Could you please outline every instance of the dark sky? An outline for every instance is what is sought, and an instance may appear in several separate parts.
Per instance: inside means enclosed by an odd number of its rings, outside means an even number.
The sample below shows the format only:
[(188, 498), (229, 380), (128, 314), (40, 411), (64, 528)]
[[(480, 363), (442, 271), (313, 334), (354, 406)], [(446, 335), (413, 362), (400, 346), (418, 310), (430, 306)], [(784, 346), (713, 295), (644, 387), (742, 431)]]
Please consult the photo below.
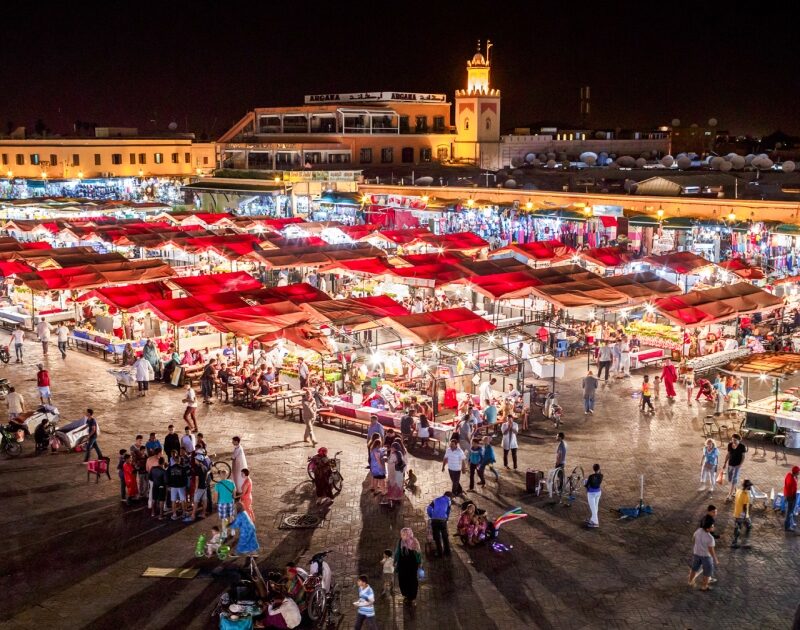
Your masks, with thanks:
[(67, 132), (75, 120), (162, 130), (173, 120), (183, 130), (222, 132), (252, 107), (301, 103), (303, 94), (379, 90), (451, 93), (465, 84), (465, 61), (473, 54), (478, 37), (494, 41), (492, 84), (502, 90), (502, 127), (508, 128), (542, 120), (578, 121), (578, 87), (589, 84), (592, 89), (592, 125), (599, 127), (648, 127), (668, 123), (674, 118), (701, 124), (715, 116), (721, 128), (737, 133), (765, 134), (777, 128), (800, 135), (800, 67), (796, 56), (797, 15), (776, 5), (750, 3), (740, 10), (734, 2), (506, 2), (352, 2), (221, 2), (208, 9), (201, 3), (69, 3), (45, 9), (45, 3), (17, 3), (2, 10), (0, 132), (5, 132), (8, 121), (31, 128), (39, 117), (54, 131)]

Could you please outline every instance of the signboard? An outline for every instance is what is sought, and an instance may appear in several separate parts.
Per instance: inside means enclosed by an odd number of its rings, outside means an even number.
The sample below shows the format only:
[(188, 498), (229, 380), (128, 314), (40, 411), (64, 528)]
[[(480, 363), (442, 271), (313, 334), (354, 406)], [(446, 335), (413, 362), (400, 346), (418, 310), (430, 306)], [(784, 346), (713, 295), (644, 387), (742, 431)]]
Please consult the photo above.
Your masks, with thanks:
[(427, 206), (427, 202), (420, 197), (391, 194), (377, 194), (369, 196), (369, 204), (373, 205), (396, 208), (415, 210), (424, 210)]
[(302, 170), (300, 171), (282, 171), (282, 178), (284, 182), (304, 182), (308, 181), (329, 182), (356, 182), (361, 171), (324, 171)]
[(367, 92), (365, 93), (323, 94), (311, 95), (305, 95), (304, 100), (305, 104), (318, 104), (322, 103), (327, 104), (336, 104), (360, 102), (384, 102), (388, 101), (401, 102), (440, 103), (446, 103), (446, 94), (413, 93), (403, 92)]
[(592, 216), (598, 216), (621, 217), (623, 216), (623, 206), (601, 205), (596, 204), (592, 206)]

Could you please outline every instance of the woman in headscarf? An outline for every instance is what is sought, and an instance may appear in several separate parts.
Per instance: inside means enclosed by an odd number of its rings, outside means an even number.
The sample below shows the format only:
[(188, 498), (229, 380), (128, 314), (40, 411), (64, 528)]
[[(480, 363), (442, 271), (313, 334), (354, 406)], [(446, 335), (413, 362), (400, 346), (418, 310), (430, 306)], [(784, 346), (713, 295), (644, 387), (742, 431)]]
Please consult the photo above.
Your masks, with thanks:
[(677, 372), (670, 359), (667, 359), (662, 370), (661, 378), (665, 387), (667, 398), (673, 400), (675, 399), (676, 393), (674, 385), (678, 378)]
[(402, 502), (404, 494), (404, 483), (405, 473), (407, 466), (407, 459), (403, 451), (401, 442), (399, 440), (392, 443), (386, 468), (387, 478), (387, 493), (385, 499), (389, 506), (393, 507), (395, 502)]
[(136, 359), (136, 355), (134, 349), (130, 343), (126, 343), (123, 350), (122, 357), (122, 367), (131, 366), (135, 363)]
[(321, 447), (312, 459), (313, 470), (314, 474), (314, 481), (317, 499), (316, 502), (319, 505), (326, 501), (333, 501), (333, 490), (331, 482), (331, 473), (332, 473), (330, 461), (327, 455), (328, 451), (326, 447)]
[(153, 369), (156, 379), (160, 379), (162, 371), (162, 361), (159, 353), (152, 339), (148, 339), (143, 350), (143, 357), (149, 362)]
[(416, 599), (418, 588), (418, 571), (421, 565), (422, 558), (420, 545), (410, 528), (403, 528), (400, 533), (400, 538), (395, 551), (395, 571), (398, 577), (399, 586), (406, 603), (411, 603)]
[(256, 529), (253, 523), (242, 505), (239, 501), (235, 506), (236, 515), (234, 519), (228, 526), (229, 534), (235, 531), (236, 539), (236, 546), (235, 551), (236, 555), (253, 555), (258, 553), (260, 547), (257, 540)]

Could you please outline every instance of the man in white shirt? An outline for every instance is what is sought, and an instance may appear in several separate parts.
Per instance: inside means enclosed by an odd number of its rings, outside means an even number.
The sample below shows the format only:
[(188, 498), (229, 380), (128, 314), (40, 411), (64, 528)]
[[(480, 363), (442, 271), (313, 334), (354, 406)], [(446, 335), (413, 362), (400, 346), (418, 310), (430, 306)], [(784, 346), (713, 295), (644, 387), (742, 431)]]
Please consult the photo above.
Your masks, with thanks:
[(62, 322), (56, 330), (57, 340), (57, 345), (58, 349), (61, 353), (62, 359), (66, 359), (66, 353), (69, 335), (70, 333), (69, 328)]
[(42, 344), (43, 354), (47, 356), (49, 346), (50, 334), (52, 330), (52, 326), (41, 317), (36, 327), (36, 332), (39, 339)]
[(442, 472), (447, 466), (452, 485), (452, 493), (458, 497), (463, 494), (463, 489), (460, 483), (460, 477), (465, 468), (466, 456), (464, 452), (459, 445), (458, 440), (452, 439), (449, 447), (445, 452), (442, 467)]
[(8, 395), (6, 396), (6, 400), (8, 408), (8, 416), (9, 420), (13, 420), (23, 413), (24, 413), (25, 405), (23, 396), (16, 391), (14, 387), (10, 387)]
[(190, 427), (186, 426), (185, 429), (185, 435), (181, 439), (181, 445), (188, 455), (193, 455), (195, 448), (195, 437), (191, 434)]
[(301, 390), (302, 389), (306, 388), (308, 384), (309, 370), (308, 366), (304, 361), (303, 357), (299, 357), (298, 360), (297, 368), (300, 386)]
[(737, 350), (739, 346), (737, 340), (733, 337), (728, 337), (725, 342), (724, 347), (724, 351), (732, 351)]
[(494, 398), (493, 386), (497, 383), (496, 378), (491, 378), (491, 380), (482, 382), (479, 388), (479, 400), (482, 402), (486, 400), (490, 400)]
[(20, 326), (16, 326), (18, 327), (12, 331), (11, 336), (11, 342), (14, 346), (16, 358), (16, 362), (21, 363), (23, 358), (23, 354), (24, 332)]

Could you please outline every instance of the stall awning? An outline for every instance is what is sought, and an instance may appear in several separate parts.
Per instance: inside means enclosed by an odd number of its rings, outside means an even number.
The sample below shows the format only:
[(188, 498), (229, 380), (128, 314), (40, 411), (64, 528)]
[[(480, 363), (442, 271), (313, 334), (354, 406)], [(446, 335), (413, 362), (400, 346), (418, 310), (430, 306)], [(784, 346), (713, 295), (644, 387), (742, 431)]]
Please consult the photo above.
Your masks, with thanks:
[(713, 265), (713, 263), (691, 252), (674, 252), (662, 255), (652, 255), (645, 258), (642, 261), (658, 267), (664, 267), (677, 274), (696, 274), (701, 269)]
[(485, 319), (465, 308), (455, 308), (418, 314), (388, 317), (380, 320), (380, 324), (396, 331), (400, 337), (415, 344), (421, 345), (426, 343), (446, 341), (485, 333), (495, 330), (495, 326)]
[(361, 329), (375, 325), (378, 320), (385, 317), (405, 315), (410, 314), (408, 310), (388, 296), (367, 296), (369, 297), (321, 301), (301, 305), (299, 306), (310, 314), (310, 321), (321, 323), (327, 323), (337, 326), (343, 326), (350, 329)]
[(265, 290), (266, 294), (278, 301), (286, 300), (298, 305), (305, 303), (331, 299), (329, 295), (312, 286), (307, 283), (298, 283), (280, 287), (270, 287)]
[(738, 258), (719, 263), (718, 266), (746, 280), (760, 280), (766, 278), (762, 268), (750, 265), (748, 262)]
[(248, 291), (264, 287), (261, 283), (244, 271), (195, 276), (186, 276), (171, 278), (170, 282), (191, 296), (201, 293), (210, 293), (238, 291)]
[(443, 251), (470, 251), (488, 248), (489, 243), (473, 232), (461, 232), (455, 233), (436, 235), (438, 234), (422, 234), (418, 236), (415, 242), (424, 244), (430, 247), (437, 248)]
[(123, 263), (113, 263), (97, 265), (90, 265), (60, 269), (42, 270), (30, 273), (19, 274), (15, 280), (15, 284), (24, 285), (33, 291), (66, 290), (74, 290), (89, 289), (111, 285), (130, 284), (155, 280), (171, 278), (177, 274), (170, 266), (158, 261), (127, 261)]
[(338, 261), (329, 264), (321, 268), (320, 271), (325, 272), (347, 272), (375, 276), (388, 274), (395, 268), (384, 259), (375, 257), (366, 259)]
[(241, 292), (227, 292), (199, 294), (181, 298), (152, 299), (131, 310), (151, 309), (160, 319), (179, 326), (184, 326), (204, 320), (212, 314), (220, 311), (244, 308), (258, 304), (275, 301), (264, 288), (255, 291)]
[(458, 265), (471, 259), (466, 257), (458, 252), (445, 252), (437, 253), (411, 254), (400, 255), (393, 258), (393, 261), (401, 265), (405, 263), (412, 266), (435, 264)]
[(377, 224), (364, 224), (366, 225), (339, 226), (338, 229), (350, 238), (355, 241), (363, 240), (371, 236), (380, 230), (381, 226)]
[(542, 281), (526, 271), (520, 271), (481, 276), (472, 276), (462, 281), (471, 289), (493, 300), (523, 298), (529, 296), (533, 287), (543, 285)]
[(529, 243), (514, 243), (505, 247), (500, 248), (490, 253), (488, 258), (494, 258), (506, 256), (517, 256), (526, 261), (553, 263), (570, 258), (574, 254), (574, 249), (557, 240), (548, 240)]
[(678, 295), (684, 293), (680, 287), (662, 278), (653, 272), (648, 271), (601, 278), (604, 283), (629, 297), (633, 302), (640, 302), (671, 295)]
[(501, 257), (488, 260), (472, 261), (474, 260), (466, 260), (459, 263), (460, 266), (475, 275), (490, 275), (520, 271), (524, 271), (530, 269), (528, 265), (519, 261), (514, 257), (504, 258)]
[(396, 282), (413, 286), (427, 287), (431, 288), (436, 287), (443, 286), (466, 277), (467, 273), (455, 266), (443, 264), (430, 264), (410, 267), (399, 267), (395, 268), (390, 272)]
[(418, 240), (420, 237), (433, 234), (426, 228), (408, 228), (410, 229), (394, 230), (383, 230), (375, 234), (375, 237), (387, 240), (394, 244), (403, 246)]
[(579, 256), (586, 261), (605, 268), (613, 268), (623, 266), (629, 263), (633, 258), (631, 253), (621, 248), (615, 247), (602, 247), (600, 248), (593, 248), (580, 252)]
[(4, 261), (0, 260), (0, 275), (7, 278), (17, 274), (34, 272), (34, 269), (29, 265), (22, 261), (10, 260)]
[(683, 326), (705, 325), (734, 319), (740, 315), (776, 308), (783, 304), (783, 300), (746, 282), (741, 282), (736, 284), (700, 291), (692, 291), (684, 295), (664, 298), (654, 301), (658, 311), (673, 323)]
[(124, 311), (130, 311), (142, 306), (153, 300), (162, 300), (171, 297), (173, 290), (163, 282), (151, 282), (134, 285), (111, 287), (101, 287), (90, 291), (78, 297), (76, 301), (81, 302), (95, 298), (108, 305)]
[(250, 306), (216, 312), (208, 315), (206, 321), (222, 332), (231, 333), (237, 336), (252, 338), (257, 338), (267, 334), (274, 333), (308, 320), (309, 315), (297, 306), (287, 301)]
[(595, 306), (622, 306), (628, 302), (628, 296), (605, 283), (602, 279), (597, 278), (583, 281), (558, 283), (534, 287), (532, 291), (541, 298), (563, 308), (569, 308)]
[(800, 354), (787, 352), (765, 352), (753, 354), (734, 360), (727, 365), (725, 369), (732, 372), (776, 378), (782, 378), (794, 375), (800, 370)]

